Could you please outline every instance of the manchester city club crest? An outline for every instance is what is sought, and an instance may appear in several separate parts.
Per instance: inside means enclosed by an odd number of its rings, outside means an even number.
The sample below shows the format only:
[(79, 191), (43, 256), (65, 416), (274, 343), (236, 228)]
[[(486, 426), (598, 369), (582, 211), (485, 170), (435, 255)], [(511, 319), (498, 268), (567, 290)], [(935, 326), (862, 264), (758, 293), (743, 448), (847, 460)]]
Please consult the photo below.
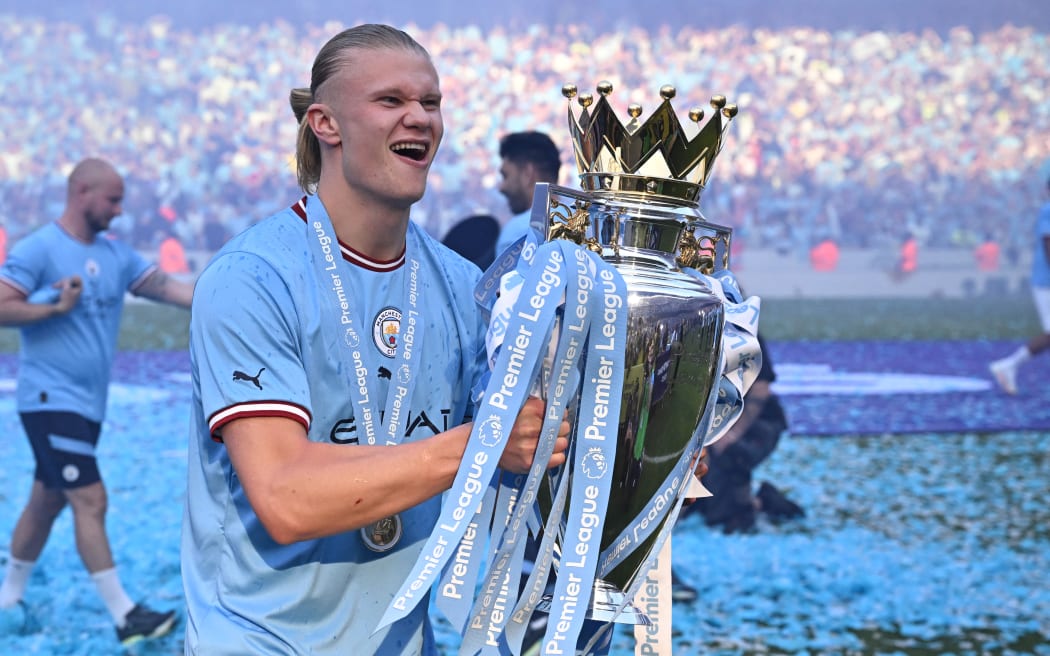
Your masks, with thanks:
[(373, 340), (380, 352), (387, 357), (391, 358), (395, 356), (399, 340), (402, 313), (398, 308), (388, 307), (378, 313), (373, 323)]

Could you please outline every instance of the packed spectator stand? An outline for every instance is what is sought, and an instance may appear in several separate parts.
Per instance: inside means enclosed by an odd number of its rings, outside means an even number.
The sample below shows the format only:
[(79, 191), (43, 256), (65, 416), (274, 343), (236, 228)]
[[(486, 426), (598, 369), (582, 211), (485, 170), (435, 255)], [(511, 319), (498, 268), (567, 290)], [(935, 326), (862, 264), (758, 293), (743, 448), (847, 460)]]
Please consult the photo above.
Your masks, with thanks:
[[(1050, 152), (1050, 44), (1044, 28), (1013, 26), (911, 31), (702, 25), (603, 27), (584, 22), (509, 26), (401, 24), (431, 51), (442, 79), (446, 133), (425, 197), (412, 217), (439, 238), (463, 217), (480, 212), (504, 215), (505, 203), (498, 193), (497, 139), (509, 130), (540, 129), (555, 137), (567, 164), (573, 161), (561, 88), (568, 81), (587, 91), (606, 78), (615, 86), (610, 99), (625, 120), (628, 103), (641, 103), (644, 117), (658, 106), (660, 85), (672, 84), (679, 90), (674, 102), (684, 123), (691, 106), (709, 108), (711, 95), (723, 94), (740, 108), (701, 204), (708, 218), (734, 227), (741, 246), (792, 251), (803, 261), (817, 242), (828, 237), (844, 248), (891, 248), (907, 230), (926, 248), (957, 248), (968, 253), (988, 236), (1000, 245), (1006, 262), (1026, 244), (1042, 186), (1037, 173)], [(287, 100), (289, 89), (306, 83), (312, 48), (342, 25), (274, 20), (253, 24), (225, 22), (189, 28), (161, 15), (132, 21), (102, 12), (78, 23), (18, 14), (0, 15), (2, 106), (0, 113), (0, 218), (10, 241), (57, 215), (64, 200), (66, 177), (73, 163), (90, 154), (110, 159), (126, 174), (125, 217), (113, 229), (142, 250), (154, 250), (173, 233), (189, 251), (212, 251), (231, 235), (298, 195), (291, 161), (296, 127)], [(563, 184), (575, 185), (572, 165), (563, 167)]]

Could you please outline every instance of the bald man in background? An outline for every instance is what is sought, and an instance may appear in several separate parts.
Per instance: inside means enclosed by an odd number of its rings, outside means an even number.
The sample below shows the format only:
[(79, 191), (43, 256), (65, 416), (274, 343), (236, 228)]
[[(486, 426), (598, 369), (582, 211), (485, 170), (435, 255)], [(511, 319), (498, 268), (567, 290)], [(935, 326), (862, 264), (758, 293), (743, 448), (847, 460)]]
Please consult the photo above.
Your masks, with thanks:
[(131, 600), (118, 576), (105, 526), (107, 495), (94, 454), (105, 412), (110, 377), (126, 292), (152, 300), (189, 308), (194, 285), (168, 276), (126, 244), (103, 234), (122, 210), (125, 182), (113, 166), (102, 159), (88, 158), (75, 165), (68, 179), (66, 205), (60, 218), (37, 229), (15, 244), (0, 271), (0, 325), (19, 328), (21, 339), (16, 405), (36, 462), (30, 497), (16, 524), (10, 543), (10, 557), (0, 592), (0, 610), (21, 605), (29, 618), (23, 597), (32, 570), (49, 537), (54, 522), (66, 505), (72, 507), (76, 546), (80, 556), (116, 626), (117, 639), (125, 646), (168, 633), (176, 623), (175, 611), (158, 612)]

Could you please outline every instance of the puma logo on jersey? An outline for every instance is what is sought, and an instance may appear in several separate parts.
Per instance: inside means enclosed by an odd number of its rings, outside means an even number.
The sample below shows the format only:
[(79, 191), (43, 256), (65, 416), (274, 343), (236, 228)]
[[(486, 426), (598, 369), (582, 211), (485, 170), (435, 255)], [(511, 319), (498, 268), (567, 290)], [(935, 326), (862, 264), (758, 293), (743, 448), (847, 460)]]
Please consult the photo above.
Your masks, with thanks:
[(260, 390), (264, 389), (259, 380), (259, 377), (266, 368), (261, 368), (255, 376), (252, 376), (236, 369), (233, 373), (233, 380), (236, 381), (240, 380), (253, 382), (252, 383)]
[(379, 378), (391, 379), (391, 371), (386, 368), (382, 366), (378, 366), (378, 374)]

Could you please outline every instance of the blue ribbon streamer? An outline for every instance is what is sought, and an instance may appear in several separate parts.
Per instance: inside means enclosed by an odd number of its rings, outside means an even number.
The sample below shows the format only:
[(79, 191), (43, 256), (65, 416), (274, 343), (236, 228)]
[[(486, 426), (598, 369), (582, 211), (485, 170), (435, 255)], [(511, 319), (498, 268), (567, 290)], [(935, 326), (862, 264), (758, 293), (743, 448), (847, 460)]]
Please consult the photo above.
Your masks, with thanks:
[(565, 285), (565, 262), (559, 245), (543, 244), (537, 250), (536, 265), (527, 272), (525, 288), (534, 291), (523, 301), (521, 309), (510, 318), (507, 336), (500, 351), (495, 369), (500, 375), (491, 377), (478, 407), (460, 468), (445, 501), (433, 532), (423, 548), (419, 559), (386, 610), (377, 630), (389, 625), (406, 616), (423, 600), (453, 554), (477, 508), (478, 498), (493, 476), (510, 430), (527, 396), (533, 367), (546, 343)]
[(587, 614), (599, 558), (601, 536), (607, 510), (616, 451), (623, 383), (628, 311), (626, 284), (618, 270), (591, 253), (596, 265), (598, 290), (591, 297), (593, 319), (590, 327), (577, 428), (572, 444), (573, 457), (572, 486), (559, 566), (543, 647), (544, 653), (573, 653)]
[[(579, 367), (584, 351), (590, 319), (589, 294), (593, 276), (592, 263), (586, 252), (561, 239), (558, 243), (571, 272), (567, 272), (566, 291), (552, 372), (546, 394), (546, 414), (532, 468), (523, 482), (514, 512), (504, 523), (497, 518), (493, 526), (503, 528), (503, 535), (482, 588), (484, 591), (495, 590), (501, 581), (510, 580), (516, 583), (521, 577), (522, 559), (517, 557), (524, 547), (528, 521), (535, 507), (539, 487), (546, 477), (546, 464), (553, 450), (566, 407), (578, 385)], [(496, 653), (498, 638), (513, 614), (504, 612), (506, 599), (483, 593), (474, 608), (468, 630), (461, 646), (461, 654)], [(516, 607), (514, 615), (523, 617)], [(518, 653), (512, 645), (512, 653)]]

